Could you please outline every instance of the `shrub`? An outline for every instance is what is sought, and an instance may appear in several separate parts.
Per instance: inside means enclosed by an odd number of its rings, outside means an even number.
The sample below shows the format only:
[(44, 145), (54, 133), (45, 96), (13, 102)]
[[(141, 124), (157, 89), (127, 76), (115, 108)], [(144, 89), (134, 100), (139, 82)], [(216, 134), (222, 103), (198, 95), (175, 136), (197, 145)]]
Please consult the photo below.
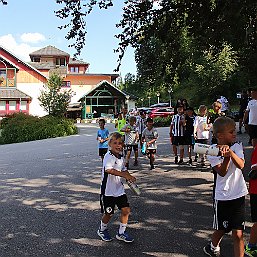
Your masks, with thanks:
[(45, 116), (41, 118), (21, 113), (15, 113), (4, 118), (1, 123), (1, 129), (0, 144), (5, 144), (23, 142), (51, 138), (72, 135), (77, 133), (77, 129), (74, 124), (73, 120), (71, 120), (64, 118), (58, 118), (50, 116)]
[(157, 127), (165, 127), (170, 126), (172, 118), (172, 116), (167, 116), (169, 117), (157, 117), (153, 119), (154, 123), (154, 126)]

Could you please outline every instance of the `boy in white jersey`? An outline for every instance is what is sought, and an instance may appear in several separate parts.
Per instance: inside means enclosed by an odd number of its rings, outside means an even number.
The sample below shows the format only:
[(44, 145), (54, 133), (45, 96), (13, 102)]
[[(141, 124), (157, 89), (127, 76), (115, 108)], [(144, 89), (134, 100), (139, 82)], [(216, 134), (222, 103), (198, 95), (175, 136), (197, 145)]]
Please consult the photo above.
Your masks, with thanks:
[(243, 147), (241, 143), (235, 142), (236, 136), (236, 126), (234, 120), (227, 117), (218, 117), (213, 124), (213, 132), (218, 141), (218, 145), (216, 145), (220, 150), (220, 156), (207, 156), (213, 169), (217, 172), (217, 176), (214, 193), (214, 217), (213, 226), (215, 230), (212, 235), (211, 242), (204, 247), (204, 252), (209, 256), (220, 256), (220, 243), (224, 234), (230, 232), (232, 229), (232, 236), (234, 244), (234, 257), (244, 257), (244, 247), (243, 234), (245, 218), (245, 197), (248, 193), (246, 184), (242, 172), (244, 165), (244, 158)]
[(155, 158), (154, 155), (156, 152), (157, 147), (156, 142), (156, 141), (158, 137), (158, 133), (156, 129), (156, 128), (153, 127), (153, 119), (149, 118), (148, 117), (146, 121), (147, 123), (147, 127), (143, 130), (142, 137), (142, 142), (146, 142), (146, 153), (148, 157), (150, 160), (150, 169), (154, 169), (154, 162)]
[(134, 152), (134, 156), (135, 160), (134, 162), (134, 166), (137, 166), (138, 164), (138, 145), (139, 137), (138, 128), (136, 125), (136, 117), (134, 116), (130, 116), (129, 119), (129, 124), (126, 124), (121, 130), (121, 132), (125, 132), (125, 144), (127, 153), (126, 156), (126, 163), (125, 165), (128, 169), (129, 167), (129, 162), (132, 150), (133, 148)]
[(120, 154), (123, 149), (124, 142), (121, 133), (115, 132), (110, 135), (109, 141), (109, 145), (110, 149), (106, 154), (103, 161), (101, 192), (100, 198), (101, 210), (104, 214), (102, 218), (100, 226), (97, 233), (102, 240), (107, 242), (112, 240), (112, 238), (109, 234), (107, 227), (109, 222), (114, 212), (115, 205), (121, 210), (119, 231), (116, 235), (117, 239), (125, 242), (130, 243), (135, 240), (127, 234), (126, 229), (130, 212), (130, 209), (128, 200), (124, 190), (124, 186), (121, 179), (122, 177), (128, 181), (135, 182), (136, 178), (129, 173), (124, 165), (124, 159)]

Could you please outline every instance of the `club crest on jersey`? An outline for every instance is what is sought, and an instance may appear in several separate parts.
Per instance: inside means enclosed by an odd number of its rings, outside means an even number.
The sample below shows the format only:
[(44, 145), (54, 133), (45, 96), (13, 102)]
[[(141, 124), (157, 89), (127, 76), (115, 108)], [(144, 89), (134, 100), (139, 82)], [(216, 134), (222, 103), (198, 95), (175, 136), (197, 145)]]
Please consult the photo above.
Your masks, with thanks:
[(223, 221), (223, 227), (226, 228), (228, 227), (228, 221)]
[(111, 207), (107, 207), (106, 210), (107, 213), (111, 213), (112, 212), (112, 208)]

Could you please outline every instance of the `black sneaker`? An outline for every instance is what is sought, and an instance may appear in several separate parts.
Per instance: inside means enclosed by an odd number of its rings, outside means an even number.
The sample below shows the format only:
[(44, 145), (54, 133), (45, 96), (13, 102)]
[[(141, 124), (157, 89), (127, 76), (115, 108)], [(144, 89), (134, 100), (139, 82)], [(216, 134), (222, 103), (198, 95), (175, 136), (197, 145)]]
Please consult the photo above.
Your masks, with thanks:
[(175, 156), (175, 164), (179, 163), (178, 162), (178, 156)]
[(150, 171), (151, 170), (155, 169), (155, 165), (154, 167), (153, 163), (150, 167)]
[(189, 162), (189, 165), (192, 165), (192, 159), (190, 157), (188, 164)]
[(198, 162), (198, 158), (196, 156), (194, 159), (194, 162)]
[(178, 163), (179, 164), (183, 164), (183, 159), (180, 159)]
[(221, 257), (220, 252), (221, 251), (214, 251), (211, 249), (211, 245), (210, 243), (204, 247), (203, 250), (206, 255), (213, 257)]

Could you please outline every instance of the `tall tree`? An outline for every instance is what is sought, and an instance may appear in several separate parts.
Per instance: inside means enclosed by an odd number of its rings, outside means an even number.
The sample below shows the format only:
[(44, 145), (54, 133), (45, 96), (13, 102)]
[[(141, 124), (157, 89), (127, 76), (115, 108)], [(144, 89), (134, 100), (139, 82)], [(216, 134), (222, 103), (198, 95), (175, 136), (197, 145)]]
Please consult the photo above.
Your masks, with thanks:
[(57, 74), (52, 74), (48, 80), (46, 85), (45, 86), (45, 90), (42, 90), (40, 95), (38, 98), (41, 104), (40, 104), (48, 114), (57, 117), (63, 117), (67, 111), (68, 105), (70, 102), (72, 94), (72, 90), (61, 90), (61, 89), (63, 82), (62, 78)]

